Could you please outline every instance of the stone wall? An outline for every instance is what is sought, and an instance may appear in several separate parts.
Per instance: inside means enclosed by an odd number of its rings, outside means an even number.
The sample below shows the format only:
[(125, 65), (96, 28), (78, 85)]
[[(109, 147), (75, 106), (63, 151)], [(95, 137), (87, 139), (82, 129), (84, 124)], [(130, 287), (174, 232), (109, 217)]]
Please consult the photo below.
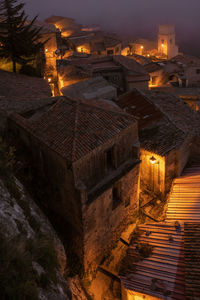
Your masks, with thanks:
[(191, 86), (200, 86), (200, 73), (197, 72), (200, 72), (196, 70), (200, 70), (200, 66), (195, 67), (191, 66), (192, 67), (187, 67), (185, 70), (185, 76), (188, 80), (188, 85)]
[(32, 168), (31, 168), (34, 175), (34, 181), (37, 189), (38, 189), (37, 193), (42, 207), (46, 212), (53, 224), (66, 240), (70, 240), (72, 247), (76, 250), (78, 255), (82, 258), (82, 240), (83, 234), (81, 210), (80, 197), (79, 191), (75, 189), (75, 187), (72, 169), (68, 168), (66, 162), (56, 153), (43, 144), (36, 138), (17, 124), (10, 120), (9, 124), (16, 137), (20, 137), (19, 138), (30, 152), (30, 156)]
[(113, 208), (113, 186), (107, 190), (94, 201), (91, 204), (83, 206), (83, 215), (84, 237), (84, 264), (86, 269), (90, 268), (91, 269), (96, 268), (103, 258), (108, 255), (110, 250), (114, 247), (115, 243), (119, 240), (121, 234), (134, 217), (139, 207), (138, 200), (138, 185), (139, 165), (137, 164), (134, 168), (118, 181), (117, 184), (121, 184), (121, 203), (115, 208)]
[[(32, 161), (32, 167), (34, 167), (35, 182), (39, 193), (39, 199), (43, 208), (53, 223), (65, 239), (70, 241), (72, 247), (81, 260), (84, 258), (84, 264), (87, 269), (92, 264), (96, 267), (103, 257), (120, 237), (121, 233), (134, 216), (138, 208), (138, 181), (139, 169), (137, 161), (132, 169), (128, 168), (125, 172), (116, 177), (112, 183), (107, 187), (89, 204), (85, 203), (82, 195), (85, 193), (87, 200), (87, 191), (81, 188), (80, 179), (86, 180), (88, 184), (95, 176), (95, 183), (104, 179), (104, 173), (102, 170), (102, 163), (98, 156), (101, 157), (101, 150), (104, 156), (103, 149), (97, 148), (97, 152), (91, 162), (92, 154), (82, 161), (80, 165), (77, 161), (76, 167), (68, 167), (66, 161), (56, 153), (50, 149), (27, 131), (10, 119), (9, 124), (16, 136), (21, 139), (26, 146), (31, 155)], [(134, 157), (133, 143), (138, 140), (137, 133), (137, 123), (127, 128), (125, 134), (119, 134), (111, 143), (115, 142), (117, 146), (116, 153), (118, 165), (129, 159)], [(113, 185), (120, 185), (120, 200), (116, 207), (113, 206)], [(105, 150), (109, 146), (106, 143)], [(99, 165), (96, 163), (99, 158)], [(136, 162), (138, 157), (135, 157)]]
[[(160, 193), (165, 194), (165, 165), (165, 158), (158, 155), (152, 152), (150, 152), (144, 149), (140, 149), (140, 158), (142, 162), (140, 165), (140, 178), (142, 186), (147, 189), (159, 194)], [(156, 160), (155, 164), (151, 164), (150, 159), (153, 156)]]
[(148, 90), (148, 81), (144, 81), (143, 79), (143, 81), (127, 82), (127, 91), (130, 91), (135, 88), (142, 90)]
[(177, 153), (178, 159), (177, 157), (178, 163), (177, 176), (181, 176), (180, 175), (182, 172), (188, 161), (191, 154), (192, 143), (193, 139), (192, 137), (188, 136), (185, 140), (183, 144), (181, 146), (177, 151)]
[[(106, 163), (106, 150), (113, 148), (113, 169), (117, 169), (121, 164), (130, 159), (134, 159), (133, 147), (134, 141), (137, 142), (138, 140), (138, 134), (137, 126), (136, 122), (120, 133), (106, 143), (99, 147), (94, 149), (94, 150), (73, 164), (73, 170), (76, 183), (80, 181), (90, 188), (95, 185), (104, 178), (104, 176), (108, 174), (108, 172), (112, 172), (114, 170), (107, 170)], [(136, 160), (139, 157), (135, 157)]]

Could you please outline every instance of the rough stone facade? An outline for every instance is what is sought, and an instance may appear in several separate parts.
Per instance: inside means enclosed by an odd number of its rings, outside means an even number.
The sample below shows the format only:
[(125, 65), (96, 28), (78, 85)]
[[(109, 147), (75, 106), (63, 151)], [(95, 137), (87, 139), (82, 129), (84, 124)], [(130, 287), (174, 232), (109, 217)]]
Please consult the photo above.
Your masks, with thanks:
[(9, 123), (12, 129), (28, 148), (31, 154), (35, 168), (38, 184), (42, 183), (42, 189), (44, 189), (44, 196), (41, 200), (45, 208), (54, 221), (54, 223), (70, 242), (73, 249), (79, 257), (84, 265), (85, 269), (95, 269), (106, 254), (119, 239), (122, 232), (134, 216), (138, 208), (138, 183), (139, 167), (138, 148), (137, 121), (133, 122), (131, 126), (121, 130), (106, 142), (105, 142), (69, 165), (65, 159), (44, 143), (24, 124), (28, 121), (18, 116), (11, 116)]

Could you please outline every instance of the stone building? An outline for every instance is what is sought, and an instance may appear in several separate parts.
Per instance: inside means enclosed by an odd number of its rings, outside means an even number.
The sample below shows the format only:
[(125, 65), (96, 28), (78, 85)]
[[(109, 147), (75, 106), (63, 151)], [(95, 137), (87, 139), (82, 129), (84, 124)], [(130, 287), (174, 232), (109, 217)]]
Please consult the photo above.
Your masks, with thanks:
[(131, 42), (129, 43), (130, 47), (130, 52), (133, 54), (144, 56), (149, 56), (157, 52), (157, 47), (156, 42), (146, 39), (142, 39), (142, 38), (140, 39), (135, 40), (137, 41)]
[(175, 41), (175, 29), (174, 25), (159, 25), (158, 42), (158, 52), (159, 52), (161, 56), (166, 56), (167, 59), (170, 59), (178, 55), (178, 48)]
[(41, 34), (41, 42), (45, 42), (44, 49), (45, 64), (44, 69), (44, 77), (48, 83), (51, 88), (52, 94), (53, 96), (57, 96), (59, 94), (58, 89), (58, 79), (56, 65), (56, 61), (60, 52), (61, 44), (61, 35), (59, 30), (53, 25), (42, 22), (37, 21), (36, 26), (41, 27), (42, 27)]
[(62, 35), (62, 37), (64, 37), (66, 38), (72, 35), (72, 34), (76, 34), (76, 33), (81, 31), (81, 25), (77, 24), (74, 19), (66, 17), (61, 16), (57, 16), (53, 15), (46, 19), (45, 18), (45, 23), (53, 25), (59, 30)]
[(144, 65), (145, 69), (150, 75), (150, 80), (149, 84), (150, 88), (157, 87), (184, 87), (182, 88), (200, 87), (200, 59), (196, 57), (188, 55), (181, 54), (174, 57), (170, 60), (164, 60), (160, 62), (151, 62)]
[(150, 62), (144, 66), (145, 69), (149, 74), (150, 75), (149, 88), (151, 88), (164, 85), (164, 67), (163, 69), (164, 64), (160, 63), (158, 63)]
[(197, 87), (191, 88), (186, 88), (170, 86), (167, 87), (164, 86), (160, 87), (151, 87), (152, 92), (153, 91), (158, 91), (173, 94), (180, 98), (181, 99), (190, 106), (193, 110), (198, 111), (200, 110), (200, 88), (195, 88)]
[(115, 87), (108, 83), (109, 82), (102, 77), (100, 76), (96, 76), (98, 77), (93, 77), (65, 87), (61, 89), (63, 96), (67, 96), (78, 99), (83, 99), (87, 100), (101, 98), (113, 100), (117, 98), (117, 90)]
[[(58, 61), (58, 71), (59, 81), (62, 82), (61, 87), (69, 86), (71, 84), (90, 78), (90, 77), (101, 76), (105, 79), (117, 89), (118, 94), (131, 90), (133, 88), (148, 89), (148, 82), (150, 78), (148, 74), (142, 66), (134, 60), (128, 58), (121, 55), (116, 55), (114, 56), (109, 56), (98, 58), (92, 58), (75, 60), (64, 60)], [(72, 70), (69, 77), (69, 68)]]
[(199, 153), (198, 147), (200, 134), (199, 128), (200, 122), (200, 118), (199, 114), (195, 112), (186, 104), (176, 96), (160, 92), (155, 92), (149, 91), (141, 92), (134, 90), (121, 96), (117, 103), (124, 111), (138, 117), (139, 135), (141, 145), (140, 154), (140, 158), (142, 162), (140, 166), (140, 177), (143, 188), (164, 196), (169, 192), (173, 179), (181, 174), (184, 167), (187, 163), (189, 159)]
[(41, 200), (57, 227), (70, 242), (72, 248), (87, 269), (96, 268), (103, 258), (119, 239), (122, 232), (131, 221), (138, 208), (138, 178), (139, 170), (137, 121), (133, 117), (122, 112), (108, 110), (79, 101), (75, 101), (63, 97), (48, 111), (38, 118), (28, 120), (14, 113), (9, 120), (10, 127), (24, 143), (30, 151), (36, 170), (38, 184), (42, 181), (42, 188), (46, 191)]
[(67, 40), (70, 46), (70, 48), (77, 52), (81, 53), (90, 54), (95, 57), (103, 56), (108, 55), (121, 55), (122, 45), (121, 41), (116, 37), (105, 33), (100, 31), (96, 32), (80, 32), (78, 35), (69, 37)]

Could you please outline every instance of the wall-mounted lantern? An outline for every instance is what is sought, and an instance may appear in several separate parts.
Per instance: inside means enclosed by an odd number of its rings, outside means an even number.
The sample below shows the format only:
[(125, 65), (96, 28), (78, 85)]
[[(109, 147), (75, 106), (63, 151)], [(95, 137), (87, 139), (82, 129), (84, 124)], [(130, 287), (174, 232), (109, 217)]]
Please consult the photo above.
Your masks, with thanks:
[(156, 159), (153, 155), (150, 159), (150, 163), (154, 165), (156, 163)]

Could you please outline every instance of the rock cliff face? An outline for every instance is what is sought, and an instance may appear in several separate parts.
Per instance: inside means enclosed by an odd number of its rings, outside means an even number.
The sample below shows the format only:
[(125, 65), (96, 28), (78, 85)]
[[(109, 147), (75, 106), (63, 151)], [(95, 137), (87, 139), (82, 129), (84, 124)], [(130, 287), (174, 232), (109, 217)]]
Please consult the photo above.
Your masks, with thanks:
[(20, 197), (12, 197), (9, 191), (0, 179), (0, 253), (1, 257), (0, 264), (2, 271), (0, 275), (0, 289), (3, 299), (9, 299), (14, 294), (16, 300), (20, 289), (20, 299), (57, 300), (71, 300), (71, 294), (68, 285), (63, 276), (64, 270), (66, 266), (66, 257), (64, 248), (56, 233), (47, 219), (35, 203), (26, 192), (21, 184), (16, 179), (16, 184), (20, 193)]

